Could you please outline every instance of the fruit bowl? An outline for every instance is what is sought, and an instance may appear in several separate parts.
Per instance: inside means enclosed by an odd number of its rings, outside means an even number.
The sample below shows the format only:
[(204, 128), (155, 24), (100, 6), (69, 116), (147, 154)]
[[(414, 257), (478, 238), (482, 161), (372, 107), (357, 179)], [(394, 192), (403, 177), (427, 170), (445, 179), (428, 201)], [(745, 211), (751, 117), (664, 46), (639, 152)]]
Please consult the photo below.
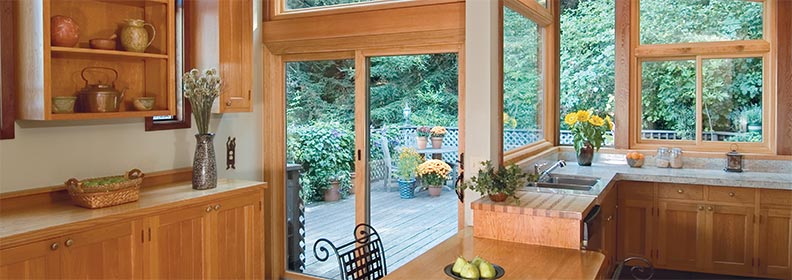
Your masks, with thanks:
[[(461, 277), (460, 275), (455, 273), (452, 271), (454, 264), (455, 263), (452, 263), (446, 266), (445, 266), (444, 270), (445, 274), (454, 279), (461, 280), (469, 280), (469, 279)], [(503, 268), (496, 264), (492, 264), (495, 269), (496, 273), (494, 277), (490, 278), (478, 278), (481, 279), (498, 279), (504, 276), (505, 275), (505, 271)]]
[(644, 160), (645, 156), (641, 153), (637, 152), (631, 152), (626, 155), (626, 159), (628, 164), (630, 167), (639, 168), (644, 164)]

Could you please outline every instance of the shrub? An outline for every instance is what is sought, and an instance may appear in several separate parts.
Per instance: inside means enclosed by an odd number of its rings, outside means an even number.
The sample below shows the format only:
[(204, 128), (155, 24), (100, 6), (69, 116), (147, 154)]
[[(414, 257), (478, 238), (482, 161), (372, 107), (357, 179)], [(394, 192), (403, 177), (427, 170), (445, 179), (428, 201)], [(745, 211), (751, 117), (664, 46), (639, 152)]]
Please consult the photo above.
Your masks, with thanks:
[(289, 139), (287, 149), (290, 160), (302, 165), (303, 170), (300, 179), (302, 191), (300, 195), (306, 202), (310, 202), (322, 200), (324, 190), (330, 187), (330, 181), (339, 180), (342, 195), (348, 194), (350, 186), (350, 173), (354, 159), (354, 135), (351, 130), (335, 122), (316, 122), (309, 125), (300, 125), (290, 126), (288, 132)]
[(397, 171), (399, 179), (406, 181), (415, 178), (418, 165), (423, 162), (423, 157), (417, 153), (415, 149), (411, 148), (403, 147), (400, 152), (397, 164), (398, 169)]

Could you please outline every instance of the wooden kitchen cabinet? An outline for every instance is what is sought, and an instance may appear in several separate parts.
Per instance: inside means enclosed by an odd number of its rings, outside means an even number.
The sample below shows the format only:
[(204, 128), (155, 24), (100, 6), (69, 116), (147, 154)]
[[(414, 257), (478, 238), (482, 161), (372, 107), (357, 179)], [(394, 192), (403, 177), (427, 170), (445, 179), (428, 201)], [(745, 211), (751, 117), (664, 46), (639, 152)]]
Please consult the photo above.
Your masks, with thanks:
[(656, 238), (656, 255), (655, 259), (658, 266), (686, 269), (696, 269), (703, 263), (704, 249), (702, 245), (706, 238), (704, 233), (705, 227), (705, 210), (704, 205), (697, 203), (659, 200), (658, 203), (658, 228)]
[(215, 113), (252, 112), (253, 60), (252, 56), (253, 40), (253, 0), (236, 0), (232, 1), (220, 0), (197, 0), (189, 2), (191, 13), (190, 22), (197, 30), (193, 35), (191, 46), (193, 53), (194, 67), (200, 69), (216, 67), (223, 81), (223, 88), (212, 110)]
[(80, 279), (139, 278), (141, 274), (140, 255), (135, 253), (140, 251), (141, 241), (137, 233), (140, 226), (140, 221), (131, 221), (108, 226), (93, 228), (60, 237), (9, 248), (0, 251), (0, 278), (7, 279), (21, 278)]
[(705, 232), (706, 239), (705, 248), (707, 262), (704, 266), (706, 270), (727, 274), (752, 275), (754, 268), (754, 215), (755, 209), (754, 205), (748, 206), (714, 205), (710, 204), (705, 206), (707, 210)]
[(792, 279), (792, 191), (772, 190), (760, 190), (761, 201), (759, 218), (758, 245), (758, 250), (759, 254), (757, 260), (759, 270), (758, 275), (764, 277)]
[(612, 190), (607, 193), (600, 202), (601, 211), (600, 215), (601, 215), (601, 251), (605, 256), (606, 275), (610, 275), (617, 262), (617, 246), (616, 242), (617, 234), (617, 190)]
[(654, 183), (636, 182), (625, 182), (619, 182), (618, 189), (618, 208), (617, 213), (618, 219), (617, 223), (618, 231), (618, 249), (617, 260), (620, 261), (630, 257), (642, 257), (651, 260), (653, 257), (653, 235), (656, 225), (654, 217)]
[(150, 242), (146, 269), (144, 278), (175, 279), (190, 279), (207, 278), (207, 268), (203, 257), (207, 255), (208, 236), (207, 231), (210, 211), (207, 205), (201, 204), (155, 216), (149, 219), (150, 226), (145, 230), (146, 241)]

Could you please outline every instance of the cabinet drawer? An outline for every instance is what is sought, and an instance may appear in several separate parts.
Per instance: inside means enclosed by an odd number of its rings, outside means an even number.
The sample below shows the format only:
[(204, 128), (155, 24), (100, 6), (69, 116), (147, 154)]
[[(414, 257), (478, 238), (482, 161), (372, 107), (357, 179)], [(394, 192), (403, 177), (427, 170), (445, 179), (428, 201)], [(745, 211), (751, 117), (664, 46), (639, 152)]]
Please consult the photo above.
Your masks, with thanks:
[(658, 197), (661, 198), (672, 199), (695, 200), (704, 200), (704, 187), (697, 185), (673, 184), (659, 184), (658, 191)]
[(708, 201), (725, 202), (736, 203), (751, 204), (755, 204), (755, 190), (753, 189), (740, 188), (726, 187), (708, 187)]
[(618, 183), (618, 197), (621, 199), (639, 199), (654, 200), (654, 183), (648, 182), (642, 182), (624, 181)]
[(792, 191), (786, 190), (779, 190), (762, 189), (760, 192), (760, 201), (761, 205), (774, 206), (778, 206), (786, 208), (792, 208)]

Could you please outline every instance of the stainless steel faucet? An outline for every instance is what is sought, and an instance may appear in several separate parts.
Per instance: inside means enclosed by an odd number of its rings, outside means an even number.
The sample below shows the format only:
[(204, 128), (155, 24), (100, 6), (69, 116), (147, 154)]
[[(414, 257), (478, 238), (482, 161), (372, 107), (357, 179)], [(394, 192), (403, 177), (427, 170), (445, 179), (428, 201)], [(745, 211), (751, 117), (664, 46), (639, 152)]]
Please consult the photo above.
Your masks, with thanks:
[(559, 160), (548, 168), (540, 173), (541, 172), (539, 172), (541, 168), (547, 165), (547, 163), (546, 162), (542, 163), (536, 163), (534, 166), (536, 174), (539, 174), (537, 181), (541, 182), (545, 181), (548, 175), (557, 168), (562, 168), (566, 166), (566, 164), (564, 160)]

